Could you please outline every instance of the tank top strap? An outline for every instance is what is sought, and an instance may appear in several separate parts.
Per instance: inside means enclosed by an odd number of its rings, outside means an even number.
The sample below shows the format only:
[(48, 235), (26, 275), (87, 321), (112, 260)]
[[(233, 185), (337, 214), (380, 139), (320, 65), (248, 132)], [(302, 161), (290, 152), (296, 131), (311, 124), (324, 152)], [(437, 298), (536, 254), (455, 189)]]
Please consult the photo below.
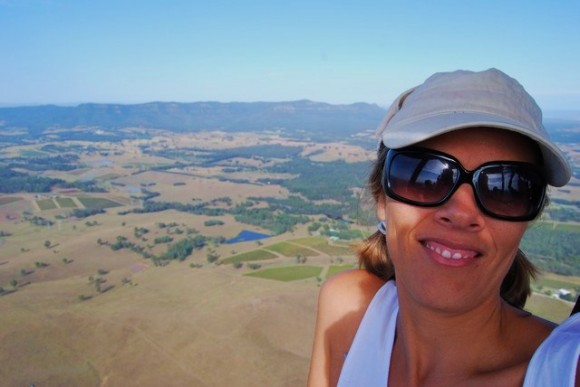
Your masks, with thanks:
[(552, 386), (573, 387), (575, 384), (575, 380), (580, 352), (580, 313), (577, 313), (567, 319), (552, 332), (537, 349), (530, 362), (527, 369), (524, 383), (524, 387), (541, 386)]
[(399, 308), (396, 287), (394, 281), (387, 281), (375, 295), (369, 305), (358, 328), (342, 369), (338, 383), (338, 387), (363, 386), (386, 386), (388, 381), (388, 375), (392, 350), (395, 336), (396, 322)]

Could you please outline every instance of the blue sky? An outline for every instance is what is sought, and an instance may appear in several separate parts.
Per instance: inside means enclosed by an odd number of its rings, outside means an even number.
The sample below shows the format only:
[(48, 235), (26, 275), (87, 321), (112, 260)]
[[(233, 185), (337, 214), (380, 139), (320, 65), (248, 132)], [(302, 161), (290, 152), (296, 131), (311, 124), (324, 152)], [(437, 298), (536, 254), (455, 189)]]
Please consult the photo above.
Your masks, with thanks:
[(574, 0), (544, 1), (458, 1), (322, 0), (237, 0), (152, 1), (104, 0), (0, 0), (0, 105), (13, 105), (46, 103), (71, 104), (86, 102), (113, 103), (136, 103), (152, 101), (282, 101), (304, 99), (334, 103), (368, 102), (386, 106), (402, 91), (421, 82), (434, 72), (461, 68), (476, 70), (497, 67), (519, 80), (544, 109), (580, 110), (580, 2)]

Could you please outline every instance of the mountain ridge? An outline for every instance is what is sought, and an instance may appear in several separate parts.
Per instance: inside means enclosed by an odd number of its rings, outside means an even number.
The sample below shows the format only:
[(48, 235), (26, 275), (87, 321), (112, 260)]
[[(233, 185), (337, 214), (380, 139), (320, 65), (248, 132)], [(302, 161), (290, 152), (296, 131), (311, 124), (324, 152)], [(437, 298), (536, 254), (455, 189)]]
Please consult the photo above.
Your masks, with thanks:
[(179, 132), (186, 131), (214, 130), (237, 131), (275, 129), (284, 129), (292, 132), (317, 129), (323, 131), (332, 129), (343, 135), (367, 129), (374, 129), (385, 114), (385, 110), (376, 104), (358, 103), (346, 105), (335, 105), (307, 100), (278, 102), (217, 102), (207, 101), (186, 103), (170, 102), (151, 102), (139, 104), (113, 104), (85, 103), (74, 106), (47, 105), (0, 108), (0, 128), (25, 130), (32, 134), (38, 135), (48, 128), (70, 128), (82, 126), (92, 126), (107, 129), (118, 129), (128, 127), (138, 127), (170, 130)]
[[(363, 132), (372, 132), (381, 121), (387, 110), (375, 104), (360, 102), (349, 104), (333, 104), (302, 99), (293, 101), (265, 102), (225, 102), (209, 101), (187, 102), (171, 102), (157, 101), (135, 104), (103, 103), (84, 103), (76, 105), (41, 105), (6, 107), (0, 107), (0, 134), (19, 133), (17, 137), (10, 137), (13, 141), (42, 137), (48, 129), (98, 128), (114, 132), (119, 139), (121, 129), (128, 128), (160, 129), (178, 132), (193, 132), (217, 130), (228, 132), (249, 132), (275, 130), (286, 135), (304, 137), (319, 140), (345, 140)], [(580, 117), (569, 114), (549, 114), (543, 122), (555, 141), (568, 142), (578, 142), (580, 137)]]

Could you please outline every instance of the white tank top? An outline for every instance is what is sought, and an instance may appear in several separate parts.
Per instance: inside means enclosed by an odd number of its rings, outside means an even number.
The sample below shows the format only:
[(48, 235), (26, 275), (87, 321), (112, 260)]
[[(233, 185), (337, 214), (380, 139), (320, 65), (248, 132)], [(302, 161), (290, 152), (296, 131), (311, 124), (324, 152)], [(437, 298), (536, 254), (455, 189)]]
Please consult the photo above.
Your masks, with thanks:
[[(389, 368), (395, 333), (397, 316), (399, 308), (396, 287), (394, 281), (389, 281), (379, 289), (369, 305), (361, 322), (345, 360), (339, 379), (338, 386), (343, 387), (360, 386), (371, 387), (388, 385)], [(525, 377), (524, 387), (543, 386), (574, 387), (576, 369), (580, 352), (580, 313), (569, 318), (553, 331), (537, 350), (530, 362)]]

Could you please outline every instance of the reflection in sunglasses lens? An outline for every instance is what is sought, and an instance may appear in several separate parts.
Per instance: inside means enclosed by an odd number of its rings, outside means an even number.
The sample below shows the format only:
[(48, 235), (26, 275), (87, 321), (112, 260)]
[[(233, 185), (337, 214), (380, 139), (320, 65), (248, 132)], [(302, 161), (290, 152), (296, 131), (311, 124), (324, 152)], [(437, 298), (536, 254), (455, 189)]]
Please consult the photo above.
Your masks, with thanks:
[(545, 183), (529, 166), (513, 163), (490, 163), (471, 172), (465, 171), (461, 165), (452, 158), (428, 152), (416, 151), (394, 151), (388, 165), (386, 186), (391, 195), (399, 199), (415, 205), (426, 206), (435, 206), (443, 204), (453, 193), (460, 184), (466, 182), (471, 184), (474, 190), (478, 204), (484, 212), (492, 216), (517, 220), (521, 218), (531, 219), (538, 213), (543, 199)]

